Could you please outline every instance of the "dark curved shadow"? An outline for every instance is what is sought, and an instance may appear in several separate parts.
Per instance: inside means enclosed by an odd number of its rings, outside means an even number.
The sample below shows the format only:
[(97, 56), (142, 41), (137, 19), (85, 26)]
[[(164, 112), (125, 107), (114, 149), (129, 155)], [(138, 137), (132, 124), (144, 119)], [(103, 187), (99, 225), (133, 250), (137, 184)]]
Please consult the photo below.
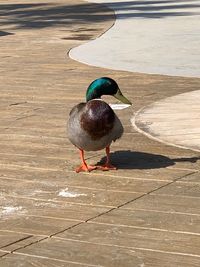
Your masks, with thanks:
[[(137, 152), (128, 150), (123, 150), (125, 151), (117, 151), (110, 154), (110, 158), (113, 165), (117, 167), (119, 169), (151, 169), (164, 168), (175, 165), (177, 161), (178, 162), (190, 162), (195, 163), (198, 159), (199, 161), (200, 157), (184, 158), (171, 159), (168, 157), (161, 155), (154, 154), (141, 152)], [(106, 161), (106, 157), (103, 157), (99, 163), (97, 164), (102, 164)]]

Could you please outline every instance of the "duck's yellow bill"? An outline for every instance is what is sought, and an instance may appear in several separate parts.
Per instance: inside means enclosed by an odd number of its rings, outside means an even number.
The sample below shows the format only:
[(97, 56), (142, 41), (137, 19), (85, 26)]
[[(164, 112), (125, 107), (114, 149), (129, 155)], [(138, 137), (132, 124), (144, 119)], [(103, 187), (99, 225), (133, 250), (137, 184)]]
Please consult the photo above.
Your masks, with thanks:
[(124, 96), (123, 95), (121, 91), (120, 92), (120, 88), (115, 95), (114, 96), (114, 97), (123, 103), (126, 104), (132, 105), (132, 103)]

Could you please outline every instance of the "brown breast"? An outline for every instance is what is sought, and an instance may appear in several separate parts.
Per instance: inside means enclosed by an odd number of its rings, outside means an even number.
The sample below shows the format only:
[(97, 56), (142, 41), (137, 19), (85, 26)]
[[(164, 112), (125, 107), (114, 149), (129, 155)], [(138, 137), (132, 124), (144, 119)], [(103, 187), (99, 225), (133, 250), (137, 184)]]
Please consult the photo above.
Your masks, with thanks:
[(103, 101), (99, 100), (92, 100), (88, 102), (87, 103), (85, 109), (81, 117), (81, 127), (90, 135), (93, 140), (99, 139), (104, 136), (108, 134), (112, 129), (114, 125), (115, 117), (114, 111), (111, 108), (108, 104)]

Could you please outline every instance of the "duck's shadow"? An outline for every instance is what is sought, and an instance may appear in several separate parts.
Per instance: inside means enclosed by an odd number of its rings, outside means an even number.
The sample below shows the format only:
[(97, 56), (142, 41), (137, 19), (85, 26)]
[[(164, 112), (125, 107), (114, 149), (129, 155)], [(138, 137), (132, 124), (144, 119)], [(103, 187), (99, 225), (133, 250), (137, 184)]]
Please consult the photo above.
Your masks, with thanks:
[[(146, 153), (142, 152), (136, 152), (128, 150), (123, 150), (125, 151), (117, 151), (110, 154), (110, 157), (111, 163), (119, 169), (150, 169), (163, 168), (175, 165), (177, 161), (178, 162), (186, 162), (195, 163), (198, 159), (199, 161), (200, 157), (182, 158), (177, 158), (171, 159), (168, 157), (162, 155)], [(105, 162), (106, 158), (107, 157), (103, 157), (98, 164), (102, 164)]]

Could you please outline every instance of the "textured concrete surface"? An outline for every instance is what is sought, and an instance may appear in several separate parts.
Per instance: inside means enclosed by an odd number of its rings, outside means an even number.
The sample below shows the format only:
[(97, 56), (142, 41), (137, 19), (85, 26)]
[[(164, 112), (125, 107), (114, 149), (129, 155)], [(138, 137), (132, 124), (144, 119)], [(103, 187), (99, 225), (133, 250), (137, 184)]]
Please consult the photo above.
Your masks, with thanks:
[(154, 138), (159, 141), (178, 146), (185, 148), (191, 149), (200, 152), (200, 92), (198, 89), (197, 91), (190, 92), (167, 98), (143, 108), (139, 111), (138, 111), (136, 116), (134, 116), (132, 120), (133, 124), (137, 129), (150, 137)]
[[(199, 238), (199, 178), (200, 162), (198, 153), (181, 149), (156, 142), (135, 131), (130, 121), (133, 112), (149, 104), (167, 97), (199, 89), (200, 79), (163, 76), (124, 72), (86, 66), (68, 58), (67, 53), (70, 49), (98, 36), (112, 25), (114, 20), (113, 14), (104, 7), (80, 1), (52, 0), (42, 2), (30, 0), (25, 3), (20, 0), (1, 1), (0, 7), (2, 20), (0, 31), (8, 34), (2, 34), (0, 38), (0, 82), (0, 187), (0, 266), (29, 266), (116, 266), (187, 267), (200, 265)], [(73, 105), (84, 100), (87, 86), (93, 79), (104, 75), (112, 77), (118, 82), (122, 90), (134, 103), (133, 109), (117, 110), (125, 129), (125, 133), (121, 140), (112, 146), (112, 163), (118, 166), (118, 170), (109, 172), (75, 173), (73, 168), (79, 164), (78, 153), (66, 138), (66, 120), (69, 112)], [(87, 153), (88, 162), (95, 163), (105, 159), (105, 151), (96, 153)], [(114, 99), (106, 96), (105, 101), (116, 103)]]
[(149, 73), (170, 75), (194, 77), (200, 77), (200, 37), (199, 33), (200, 23), (200, 0), (182, 0), (178, 1), (174, 0), (161, 0), (155, 1), (147, 0), (143, 1), (131, 0), (124, 1), (118, 0), (91, 0), (88, 2), (102, 3), (115, 11), (116, 19), (114, 26), (98, 39), (82, 45), (71, 50), (70, 55), (73, 58), (87, 64), (119, 70), (123, 70), (135, 72)]

